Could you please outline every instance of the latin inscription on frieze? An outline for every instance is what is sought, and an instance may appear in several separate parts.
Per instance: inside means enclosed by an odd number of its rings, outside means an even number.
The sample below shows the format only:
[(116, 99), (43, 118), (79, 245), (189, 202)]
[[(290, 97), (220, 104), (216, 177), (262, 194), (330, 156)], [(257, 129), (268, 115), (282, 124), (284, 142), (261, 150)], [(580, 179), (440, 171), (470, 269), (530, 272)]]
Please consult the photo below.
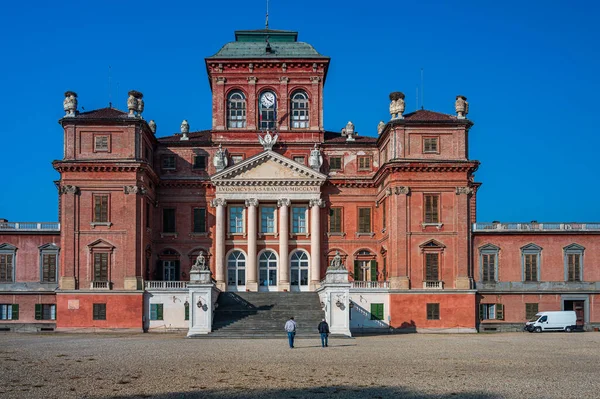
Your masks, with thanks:
[(320, 187), (316, 186), (255, 186), (251, 187), (239, 186), (217, 186), (217, 193), (276, 193), (293, 193), (298, 192), (313, 193), (320, 192)]

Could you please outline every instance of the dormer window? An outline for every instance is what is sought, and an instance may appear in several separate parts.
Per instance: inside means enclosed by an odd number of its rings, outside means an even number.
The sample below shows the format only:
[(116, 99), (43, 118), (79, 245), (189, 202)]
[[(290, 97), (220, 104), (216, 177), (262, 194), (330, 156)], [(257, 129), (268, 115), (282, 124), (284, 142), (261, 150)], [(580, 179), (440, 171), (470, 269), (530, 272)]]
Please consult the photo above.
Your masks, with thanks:
[(271, 91), (265, 91), (260, 95), (259, 100), (259, 130), (275, 130), (276, 114), (276, 98), (275, 94)]
[(292, 119), (291, 117), (292, 124), (292, 128), (309, 128), (309, 109), (308, 98), (307, 94), (303, 91), (298, 91), (292, 95), (291, 103)]
[(229, 94), (227, 106), (228, 111), (228, 128), (246, 128), (246, 100), (244, 95), (241, 91), (237, 90), (233, 91)]

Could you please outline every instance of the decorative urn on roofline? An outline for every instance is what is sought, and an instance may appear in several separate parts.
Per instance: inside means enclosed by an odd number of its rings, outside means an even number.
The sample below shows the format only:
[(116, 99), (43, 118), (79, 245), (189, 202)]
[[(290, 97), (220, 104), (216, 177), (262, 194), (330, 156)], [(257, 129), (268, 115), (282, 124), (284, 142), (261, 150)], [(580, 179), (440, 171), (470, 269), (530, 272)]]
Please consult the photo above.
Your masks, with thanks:
[(391, 120), (398, 119), (403, 119), (403, 113), (405, 109), (405, 100), (404, 102), (405, 95), (401, 92), (393, 92), (389, 94), (390, 101), (389, 111), (391, 115)]
[(65, 98), (63, 102), (63, 106), (64, 110), (66, 113), (65, 117), (74, 117), (76, 116), (78, 100), (77, 102), (77, 95), (75, 92), (71, 91), (67, 91), (66, 93), (65, 91)]
[(458, 95), (456, 98), (455, 105), (455, 109), (457, 114), (457, 118), (460, 119), (465, 119), (469, 111), (469, 107), (466, 96)]

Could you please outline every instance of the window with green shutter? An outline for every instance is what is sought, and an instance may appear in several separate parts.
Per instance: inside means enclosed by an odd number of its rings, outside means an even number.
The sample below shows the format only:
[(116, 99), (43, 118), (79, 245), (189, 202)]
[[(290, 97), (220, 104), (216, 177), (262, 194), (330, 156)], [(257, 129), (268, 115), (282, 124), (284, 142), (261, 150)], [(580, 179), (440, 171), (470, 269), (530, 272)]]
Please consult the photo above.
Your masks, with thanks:
[(381, 303), (372, 303), (371, 306), (371, 320), (383, 320), (384, 315), (383, 310), (383, 306), (385, 306)]
[(360, 279), (360, 262), (356, 260), (354, 262), (354, 272), (353, 277), (354, 281), (359, 281)]
[(370, 275), (371, 281), (376, 281), (378, 280), (377, 275), (377, 264), (376, 260), (371, 260), (370, 265)]
[(18, 320), (19, 318), (19, 305), (17, 304), (13, 304), (12, 307), (12, 320)]
[(184, 304), (185, 313), (184, 320), (189, 320), (189, 310), (190, 312), (189, 302), (186, 301)]
[(109, 221), (109, 194), (104, 194), (100, 195), (93, 195), (94, 201), (93, 222), (100, 223), (105, 223)]
[(329, 232), (332, 233), (342, 233), (342, 208), (337, 207), (335, 208), (331, 208), (329, 212), (330, 216), (329, 225)]
[(35, 319), (38, 320), (42, 320), (42, 305), (40, 304), (35, 304)]
[(205, 233), (206, 231), (206, 209), (204, 208), (194, 208), (193, 211), (193, 232), (196, 233)]
[(0, 304), (0, 320), (18, 320), (19, 312), (19, 308), (17, 304)]
[(151, 320), (163, 320), (163, 304), (151, 304), (151, 308), (150, 317)]
[(94, 253), (94, 281), (108, 281), (108, 259), (109, 253)]

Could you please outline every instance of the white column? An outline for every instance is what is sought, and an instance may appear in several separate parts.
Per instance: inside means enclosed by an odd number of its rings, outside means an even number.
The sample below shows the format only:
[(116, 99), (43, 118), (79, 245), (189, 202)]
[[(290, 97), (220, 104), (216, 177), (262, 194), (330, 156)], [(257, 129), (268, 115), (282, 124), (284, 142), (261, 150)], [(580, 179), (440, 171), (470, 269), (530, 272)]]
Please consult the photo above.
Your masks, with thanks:
[(279, 251), (278, 278), (279, 282), (278, 287), (278, 291), (290, 290), (288, 257), (289, 255), (289, 207), (291, 203), (289, 199), (279, 199), (277, 204), (279, 208)]
[(212, 206), (216, 208), (216, 231), (215, 254), (215, 270), (217, 285), (216, 287), (225, 292), (226, 288), (226, 278), (225, 251), (225, 237), (226, 215), (226, 207), (227, 203), (225, 199), (221, 198), (217, 198), (212, 201)]
[(311, 246), (311, 251), (310, 286), (310, 290), (314, 290), (317, 288), (320, 281), (321, 253), (320, 209), (326, 204), (320, 199), (312, 199), (309, 203), (311, 210), (311, 222), (310, 226)]
[(248, 230), (247, 229), (248, 245), (247, 250), (248, 258), (246, 264), (246, 270), (247, 276), (246, 285), (246, 289), (252, 291), (258, 291), (257, 272), (257, 215), (258, 199), (251, 198), (244, 201), (247, 208), (247, 212)]

